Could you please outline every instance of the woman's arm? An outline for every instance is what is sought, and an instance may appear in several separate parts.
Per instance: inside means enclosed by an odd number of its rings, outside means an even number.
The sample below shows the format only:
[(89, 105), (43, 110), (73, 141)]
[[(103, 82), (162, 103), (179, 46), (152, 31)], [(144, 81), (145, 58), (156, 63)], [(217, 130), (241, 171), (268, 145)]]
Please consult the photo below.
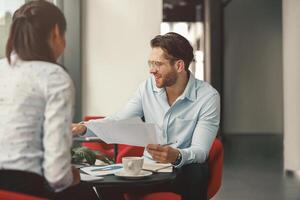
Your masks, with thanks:
[(74, 87), (71, 80), (66, 72), (60, 68), (50, 73), (47, 79), (47, 83), (45, 89), (46, 104), (45, 109), (43, 129), (43, 136), (44, 158), (43, 165), (44, 175), (50, 186), (54, 188), (55, 191), (60, 191), (79, 181), (72, 177), (78, 177), (71, 167), (71, 148), (72, 144), (71, 123), (73, 118), (74, 100)]

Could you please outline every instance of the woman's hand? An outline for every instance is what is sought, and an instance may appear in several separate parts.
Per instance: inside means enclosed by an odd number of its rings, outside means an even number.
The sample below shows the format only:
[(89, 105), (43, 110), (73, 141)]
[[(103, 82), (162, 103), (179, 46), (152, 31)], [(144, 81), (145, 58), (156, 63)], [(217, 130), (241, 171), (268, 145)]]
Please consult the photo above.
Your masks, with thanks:
[(73, 180), (72, 186), (76, 185), (80, 183), (80, 173), (78, 169), (73, 166), (72, 166)]
[(85, 133), (87, 130), (86, 126), (83, 124), (77, 124), (73, 123), (72, 126), (72, 132), (73, 136), (80, 136), (84, 134), (85, 134)]

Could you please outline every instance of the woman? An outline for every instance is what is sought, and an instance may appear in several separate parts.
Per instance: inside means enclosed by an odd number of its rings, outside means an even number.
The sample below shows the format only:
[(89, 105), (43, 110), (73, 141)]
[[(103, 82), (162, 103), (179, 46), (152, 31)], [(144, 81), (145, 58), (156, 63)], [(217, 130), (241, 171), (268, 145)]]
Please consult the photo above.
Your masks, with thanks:
[(72, 137), (70, 128), (73, 116), (74, 102), (74, 88), (71, 80), (65, 69), (56, 63), (59, 56), (63, 53), (65, 46), (64, 36), (66, 29), (66, 21), (61, 11), (54, 5), (46, 1), (32, 1), (19, 8), (14, 14), (9, 37), (6, 48), (6, 59), (0, 60), (0, 178), (0, 188), (39, 196), (49, 197), (52, 191), (59, 192), (80, 182), (79, 172), (71, 167), (71, 159), (70, 150), (72, 143)]

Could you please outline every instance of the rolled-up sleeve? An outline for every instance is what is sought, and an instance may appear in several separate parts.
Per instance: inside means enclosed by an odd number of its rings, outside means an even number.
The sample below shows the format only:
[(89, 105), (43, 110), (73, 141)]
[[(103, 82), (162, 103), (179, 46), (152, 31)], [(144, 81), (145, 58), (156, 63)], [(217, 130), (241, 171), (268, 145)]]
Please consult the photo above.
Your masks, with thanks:
[(216, 136), (219, 127), (220, 115), (220, 98), (218, 93), (214, 93), (206, 102), (203, 106), (199, 114), (199, 118), (196, 126), (194, 130), (191, 146), (183, 149), (179, 149), (182, 155), (182, 159), (180, 163), (175, 167), (180, 167), (186, 164), (193, 163), (201, 163), (205, 162), (208, 157), (211, 146)]
[(57, 192), (69, 187), (73, 181), (73, 177), (71, 167), (71, 147), (72, 143), (71, 124), (73, 118), (74, 102), (74, 86), (69, 76), (64, 70), (59, 68), (51, 73), (48, 77), (47, 84), (45, 90), (46, 105), (45, 112), (45, 118), (43, 126), (43, 134), (44, 157), (43, 164), (44, 176), (52, 188)]

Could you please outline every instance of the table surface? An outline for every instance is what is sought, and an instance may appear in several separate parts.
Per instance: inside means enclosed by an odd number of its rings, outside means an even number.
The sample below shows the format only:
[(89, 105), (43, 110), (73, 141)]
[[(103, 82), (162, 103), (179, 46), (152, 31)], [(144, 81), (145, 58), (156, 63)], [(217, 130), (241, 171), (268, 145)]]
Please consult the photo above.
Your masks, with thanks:
[(104, 178), (100, 180), (85, 182), (87, 183), (97, 187), (98, 186), (103, 188), (106, 187), (112, 188), (113, 187), (124, 187), (128, 188), (133, 187), (142, 187), (167, 183), (169, 183), (176, 179), (176, 172), (174, 171), (171, 173), (154, 173), (150, 176), (141, 178), (142, 179), (127, 179), (122, 177), (118, 177), (113, 175), (109, 175), (103, 176)]

